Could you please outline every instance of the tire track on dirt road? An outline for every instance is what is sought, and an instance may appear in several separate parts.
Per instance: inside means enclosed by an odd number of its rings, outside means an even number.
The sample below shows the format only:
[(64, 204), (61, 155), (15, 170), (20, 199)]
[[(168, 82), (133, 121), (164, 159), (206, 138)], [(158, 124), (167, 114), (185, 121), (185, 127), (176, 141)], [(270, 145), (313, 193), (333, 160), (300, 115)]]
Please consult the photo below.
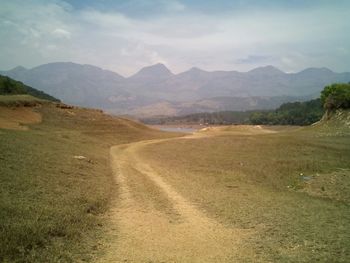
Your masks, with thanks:
[[(111, 147), (112, 166), (115, 178), (119, 188), (119, 194), (109, 215), (113, 225), (109, 231), (110, 239), (109, 247), (105, 256), (100, 262), (234, 262), (235, 257), (239, 252), (241, 240), (249, 234), (246, 230), (230, 228), (221, 224), (214, 219), (210, 218), (193, 204), (181, 195), (170, 185), (148, 164), (144, 161), (139, 153), (142, 148), (152, 144), (164, 142), (170, 140), (193, 139), (197, 136), (188, 136), (180, 138), (144, 141)], [(176, 215), (172, 220), (171, 215), (152, 206), (147, 206), (145, 202), (134, 197), (139, 194), (129, 179), (137, 175), (145, 178), (159, 190), (159, 197), (164, 194)], [(138, 191), (147, 190), (140, 187)]]

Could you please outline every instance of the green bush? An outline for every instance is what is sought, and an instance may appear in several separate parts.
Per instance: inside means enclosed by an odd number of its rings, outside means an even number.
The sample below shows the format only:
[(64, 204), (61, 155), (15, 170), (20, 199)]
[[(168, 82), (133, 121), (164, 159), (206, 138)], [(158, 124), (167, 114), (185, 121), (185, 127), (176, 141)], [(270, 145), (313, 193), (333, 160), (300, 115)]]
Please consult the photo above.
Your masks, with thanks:
[(350, 108), (350, 83), (336, 83), (329, 86), (328, 87), (327, 85), (321, 93), (321, 101), (325, 109), (329, 110), (340, 109), (346, 109)]

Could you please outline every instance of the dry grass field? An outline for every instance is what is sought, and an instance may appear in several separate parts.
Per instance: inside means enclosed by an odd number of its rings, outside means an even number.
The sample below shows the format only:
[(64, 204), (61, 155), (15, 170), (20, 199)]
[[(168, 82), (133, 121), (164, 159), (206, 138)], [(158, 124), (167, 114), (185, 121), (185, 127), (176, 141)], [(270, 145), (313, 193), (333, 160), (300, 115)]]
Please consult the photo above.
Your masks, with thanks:
[[(112, 199), (119, 192), (113, 180), (109, 157), (109, 148), (114, 145), (135, 141), (174, 135), (153, 130), (142, 125), (125, 119), (115, 118), (103, 114), (99, 111), (77, 108), (62, 108), (50, 103), (34, 103), (29, 97), (20, 102), (12, 98), (11, 108), (0, 108), (0, 262), (64, 262), (95, 261), (96, 253), (104, 244), (102, 235), (104, 227), (108, 225), (102, 215), (108, 208)], [(24, 104), (36, 107), (19, 107)], [(85, 159), (74, 158), (82, 155)], [(33, 115), (36, 123), (32, 125)]]
[(0, 236), (0, 262), (268, 262), (350, 262), (350, 229), (350, 151), (349, 112), (337, 113), (329, 120), (306, 128), (294, 127), (232, 126), (209, 128), (189, 135), (161, 132), (126, 119), (110, 117), (99, 111), (72, 107), (53, 103), (31, 102), (30, 98), (0, 108)]
[(350, 258), (350, 207), (350, 130), (348, 125), (338, 125), (337, 129), (331, 129), (329, 123), (300, 129), (275, 127), (234, 126), (223, 128), (214, 128), (201, 132), (201, 136), (165, 141), (149, 144), (140, 149), (138, 156), (147, 164), (182, 196), (208, 217), (231, 229), (241, 230), (244, 234), (237, 253), (234, 242), (232, 245), (233, 259), (238, 262), (348, 262)]

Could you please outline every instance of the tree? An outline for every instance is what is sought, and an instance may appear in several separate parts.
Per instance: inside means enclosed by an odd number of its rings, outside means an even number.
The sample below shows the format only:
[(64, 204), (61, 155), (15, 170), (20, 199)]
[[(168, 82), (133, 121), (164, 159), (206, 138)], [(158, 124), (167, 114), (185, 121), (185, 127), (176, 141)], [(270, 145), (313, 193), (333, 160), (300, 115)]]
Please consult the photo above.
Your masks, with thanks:
[(346, 109), (350, 108), (350, 83), (336, 83), (325, 87), (323, 91), (321, 93), (321, 101), (325, 109), (329, 110), (340, 109), (338, 108)]

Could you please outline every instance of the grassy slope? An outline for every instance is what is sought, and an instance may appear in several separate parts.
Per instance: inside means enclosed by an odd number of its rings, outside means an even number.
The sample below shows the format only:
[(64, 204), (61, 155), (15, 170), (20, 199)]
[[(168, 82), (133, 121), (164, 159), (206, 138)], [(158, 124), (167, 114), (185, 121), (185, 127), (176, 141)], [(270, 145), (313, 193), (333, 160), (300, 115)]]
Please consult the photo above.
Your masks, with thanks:
[(15, 106), (34, 106), (40, 104), (44, 104), (48, 102), (46, 101), (32, 96), (30, 95), (22, 94), (20, 95), (0, 95), (0, 106), (6, 106), (10, 107)]
[[(104, 115), (98, 111), (79, 109), (60, 109), (51, 104), (46, 104), (36, 109), (43, 114), (43, 123), (31, 126), (29, 131), (0, 130), (0, 262), (75, 262), (83, 260), (92, 260), (94, 251), (98, 250), (101, 239), (99, 235), (104, 223), (100, 215), (106, 210), (115, 190), (112, 181), (112, 176), (109, 164), (109, 146), (140, 140), (170, 136), (167, 134), (149, 129), (142, 125), (127, 120), (114, 118)], [(88, 158), (81, 161), (72, 157), (76, 155), (82, 155)]]
[(304, 129), (271, 134), (255, 134), (239, 127), (231, 129), (233, 134), (193, 140), (184, 140), (170, 141), (150, 146), (142, 152), (146, 158), (170, 184), (186, 197), (201, 207), (211, 216), (233, 227), (254, 229), (255, 233), (245, 244), (247, 251), (253, 251), (242, 256), (241, 262), (350, 262), (350, 206), (350, 134), (349, 125), (332, 133), (328, 124)]

